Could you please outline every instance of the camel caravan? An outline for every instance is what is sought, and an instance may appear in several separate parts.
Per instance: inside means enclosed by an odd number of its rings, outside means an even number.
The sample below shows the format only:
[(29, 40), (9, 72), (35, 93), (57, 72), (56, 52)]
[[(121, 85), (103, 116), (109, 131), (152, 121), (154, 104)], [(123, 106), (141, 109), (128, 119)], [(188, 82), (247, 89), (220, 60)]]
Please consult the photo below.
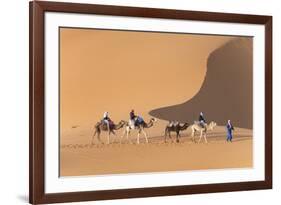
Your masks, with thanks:
[[(92, 136), (92, 144), (94, 144), (94, 139), (96, 135), (99, 143), (103, 144), (100, 138), (101, 132), (107, 132), (107, 144), (110, 144), (110, 135), (116, 135), (115, 131), (120, 129), (124, 129), (124, 130), (120, 138), (120, 145), (124, 137), (126, 136), (126, 140), (132, 144), (130, 137), (131, 131), (137, 131), (137, 144), (141, 143), (140, 142), (140, 137), (142, 133), (145, 138), (146, 143), (148, 143), (148, 135), (146, 129), (150, 128), (155, 124), (157, 120), (155, 118), (151, 118), (149, 122), (145, 122), (142, 117), (135, 115), (134, 110), (130, 111), (130, 117), (129, 121), (122, 120), (116, 125), (109, 117), (109, 113), (105, 112), (102, 120), (96, 123), (94, 127), (94, 132)], [(191, 126), (188, 122), (182, 124), (177, 121), (172, 121), (167, 124), (165, 128), (164, 141), (167, 142), (167, 136), (173, 142), (171, 135), (172, 132), (176, 133), (176, 142), (179, 143), (179, 138), (181, 137), (180, 132), (185, 130), (190, 127), (192, 132), (191, 133), (192, 141), (196, 143), (195, 136), (196, 133), (200, 133), (198, 143), (200, 143), (202, 136), (207, 144), (207, 132), (213, 130), (217, 124), (213, 121), (207, 124), (205, 120), (202, 111), (199, 116), (199, 120), (194, 122)]]

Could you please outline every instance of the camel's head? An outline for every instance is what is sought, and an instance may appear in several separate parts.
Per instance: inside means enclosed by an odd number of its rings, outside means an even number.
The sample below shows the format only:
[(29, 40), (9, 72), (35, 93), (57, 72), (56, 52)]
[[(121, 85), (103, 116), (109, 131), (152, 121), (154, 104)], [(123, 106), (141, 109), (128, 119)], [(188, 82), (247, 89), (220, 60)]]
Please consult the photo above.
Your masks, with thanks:
[(127, 122), (123, 120), (122, 119), (119, 123), (122, 127), (127, 124)]
[(151, 122), (155, 123), (156, 122), (158, 121), (154, 118), (151, 118)]
[(213, 128), (217, 126), (216, 122), (212, 121), (211, 121), (209, 125), (210, 130), (211, 130), (215, 129)]
[(184, 122), (183, 126), (185, 127), (189, 127), (190, 124), (188, 122)]

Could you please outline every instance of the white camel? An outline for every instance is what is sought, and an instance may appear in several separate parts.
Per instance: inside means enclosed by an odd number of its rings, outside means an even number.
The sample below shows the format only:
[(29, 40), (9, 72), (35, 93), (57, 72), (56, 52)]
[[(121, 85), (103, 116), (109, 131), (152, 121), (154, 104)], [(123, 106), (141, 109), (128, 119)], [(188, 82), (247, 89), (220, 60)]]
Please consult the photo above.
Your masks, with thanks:
[(134, 121), (130, 121), (126, 123), (125, 128), (120, 140), (120, 143), (122, 143), (122, 140), (125, 134), (127, 139), (130, 142), (129, 137), (131, 130), (138, 130), (137, 140), (137, 144), (139, 144), (140, 133), (144, 134), (145, 140), (146, 138), (146, 143), (148, 143), (148, 136), (146, 132), (144, 130), (145, 128), (149, 128), (153, 126), (156, 121), (156, 119), (155, 118), (151, 118), (149, 122), (147, 123), (143, 121), (143, 122), (137, 125), (134, 125)]
[(201, 141), (202, 136), (204, 136), (205, 142), (206, 144), (207, 142), (206, 135), (208, 130), (213, 130), (216, 125), (217, 125), (216, 123), (212, 121), (212, 122), (208, 123), (210, 124), (205, 124), (204, 127), (201, 126), (199, 122), (195, 122), (191, 127), (192, 132), (191, 137), (192, 135), (192, 139), (195, 143), (195, 139), (194, 136), (196, 131), (200, 132), (200, 137), (198, 143)]

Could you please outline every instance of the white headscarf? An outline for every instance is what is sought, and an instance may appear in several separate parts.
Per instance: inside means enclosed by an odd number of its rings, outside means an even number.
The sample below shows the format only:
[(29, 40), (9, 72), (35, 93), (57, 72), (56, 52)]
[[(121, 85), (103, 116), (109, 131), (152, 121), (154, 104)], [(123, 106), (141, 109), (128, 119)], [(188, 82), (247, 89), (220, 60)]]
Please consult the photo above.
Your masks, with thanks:
[(104, 118), (108, 117), (109, 113), (108, 112), (104, 112), (103, 118), (104, 116)]

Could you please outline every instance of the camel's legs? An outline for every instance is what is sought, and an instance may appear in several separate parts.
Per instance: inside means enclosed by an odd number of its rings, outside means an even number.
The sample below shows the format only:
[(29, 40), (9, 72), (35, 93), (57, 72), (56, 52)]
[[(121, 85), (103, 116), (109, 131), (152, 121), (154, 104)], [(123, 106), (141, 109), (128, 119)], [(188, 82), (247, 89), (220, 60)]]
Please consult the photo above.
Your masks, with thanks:
[(101, 139), (100, 138), (100, 130), (95, 130), (95, 131), (92, 137), (92, 146), (94, 143), (94, 138), (96, 134), (97, 136), (97, 138), (100, 143), (102, 143)]
[(99, 142), (103, 144), (103, 143), (100, 138), (100, 132), (97, 133), (97, 137), (99, 141)]
[(110, 144), (110, 131), (108, 134), (107, 144)]
[(191, 133), (192, 139), (192, 141), (195, 142), (195, 136), (194, 138), (195, 134), (195, 130), (193, 128), (192, 131), (192, 135)]
[(139, 130), (137, 137), (137, 144), (139, 144), (140, 131)]
[(126, 138), (129, 143), (131, 143), (131, 140), (129, 138), (130, 130), (128, 130), (126, 134)]
[(128, 142), (129, 139), (129, 131), (126, 132), (126, 138)]
[(116, 133), (112, 130), (109, 132), (111, 133), (115, 136), (113, 142), (113, 144), (116, 140)]
[(202, 137), (203, 131), (201, 131), (200, 136), (198, 143), (200, 143)]
[(206, 137), (206, 131), (204, 134), (205, 143), (208, 143)]
[(109, 123), (107, 123), (107, 127), (108, 135), (107, 144), (111, 143), (110, 142), (110, 132), (111, 134)]
[(168, 135), (171, 141), (173, 142), (173, 139), (171, 135), (171, 132), (168, 132)]
[(177, 136), (176, 134), (176, 142), (179, 142), (179, 132), (176, 132)]
[(148, 139), (147, 134), (144, 130), (143, 128), (142, 131), (145, 137), (146, 141), (146, 143), (148, 143)]
[(97, 131), (95, 131), (92, 136), (92, 140), (91, 142), (92, 146), (94, 144), (93, 141), (94, 143), (94, 138), (96, 134)]
[(120, 138), (119, 143), (122, 144), (123, 135), (121, 135)]
[(169, 130), (165, 129), (165, 137), (164, 135), (165, 139), (165, 144), (167, 141), (167, 139), (168, 131)]
[(122, 142), (122, 140), (126, 133), (127, 137), (128, 140), (128, 133), (129, 129), (128, 131), (127, 127), (125, 127), (124, 131), (121, 136), (120, 139), (120, 145)]
[(122, 140), (125, 134), (126, 130), (125, 129), (120, 137), (120, 145), (122, 142)]
[(110, 132), (109, 130), (108, 135), (107, 144), (110, 144)]

